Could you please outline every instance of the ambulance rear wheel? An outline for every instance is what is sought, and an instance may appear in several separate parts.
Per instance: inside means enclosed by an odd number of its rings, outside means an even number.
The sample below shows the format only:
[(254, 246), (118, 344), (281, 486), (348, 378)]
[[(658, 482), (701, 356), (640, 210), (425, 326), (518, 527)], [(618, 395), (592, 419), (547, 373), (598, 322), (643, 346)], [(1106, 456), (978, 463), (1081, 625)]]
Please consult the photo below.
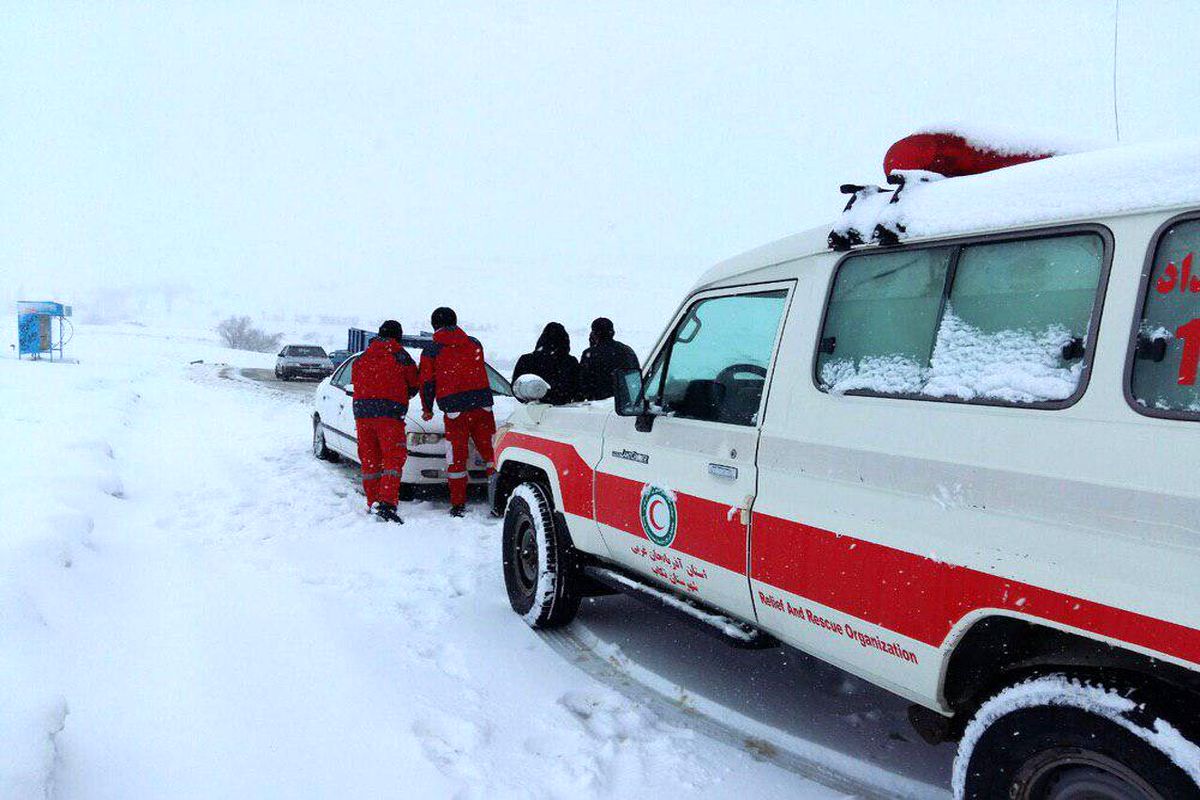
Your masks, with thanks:
[(955, 797), (965, 800), (991, 800), (998, 797), (1022, 800), (1196, 800), (1200, 797), (1200, 785), (1167, 751), (1174, 740), (1195, 752), (1195, 745), (1184, 740), (1175, 730), (1165, 733), (1155, 725), (1162, 715), (1105, 687), (1072, 681), (1060, 676), (1048, 676), (1009, 686), (983, 704), (966, 728), (954, 766)]
[(573, 568), (574, 557), (570, 544), (555, 523), (552, 505), (545, 488), (531, 481), (518, 485), (509, 498), (504, 520), (502, 542), (502, 555), (505, 583), (511, 607), (533, 628), (552, 628), (566, 625), (576, 616), (580, 603)]

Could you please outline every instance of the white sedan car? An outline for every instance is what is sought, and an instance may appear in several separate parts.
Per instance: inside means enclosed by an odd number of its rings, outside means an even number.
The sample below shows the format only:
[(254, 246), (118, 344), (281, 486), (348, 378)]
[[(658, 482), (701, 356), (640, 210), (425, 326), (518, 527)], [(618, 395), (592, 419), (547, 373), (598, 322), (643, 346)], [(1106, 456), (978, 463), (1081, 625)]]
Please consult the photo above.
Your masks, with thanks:
[[(352, 408), (353, 366), (359, 354), (355, 354), (318, 385), (315, 392), (315, 407), (313, 415), (313, 452), (316, 457), (335, 462), (343, 457), (358, 463), (356, 431)], [(408, 457), (402, 475), (402, 495), (410, 494), (413, 486), (446, 484), (449, 454), (442, 415), (437, 412), (431, 421), (422, 421), (419, 397), (412, 399), (406, 420)], [(518, 406), (508, 381), (490, 365), (486, 366), (494, 399), (493, 410), (498, 426), (503, 424)], [(468, 465), (469, 479), (472, 484), (487, 484), (487, 478), (484, 463), (472, 445)], [(409, 348), (415, 360), (420, 358), (420, 348)]]

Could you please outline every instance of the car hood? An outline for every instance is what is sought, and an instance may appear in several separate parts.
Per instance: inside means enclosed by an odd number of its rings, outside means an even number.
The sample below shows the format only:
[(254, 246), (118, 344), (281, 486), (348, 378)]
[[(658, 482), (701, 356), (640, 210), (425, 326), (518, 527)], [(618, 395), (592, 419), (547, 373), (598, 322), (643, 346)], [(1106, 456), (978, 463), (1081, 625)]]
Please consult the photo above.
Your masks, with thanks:
[[(410, 405), (406, 420), (406, 426), (409, 432), (439, 434), (445, 434), (444, 419), (440, 411), (435, 412), (433, 419), (428, 421), (421, 419), (421, 408), (419, 399), (414, 398)], [(505, 424), (510, 416), (521, 404), (512, 397), (496, 396), (493, 401), (493, 413), (497, 426)]]

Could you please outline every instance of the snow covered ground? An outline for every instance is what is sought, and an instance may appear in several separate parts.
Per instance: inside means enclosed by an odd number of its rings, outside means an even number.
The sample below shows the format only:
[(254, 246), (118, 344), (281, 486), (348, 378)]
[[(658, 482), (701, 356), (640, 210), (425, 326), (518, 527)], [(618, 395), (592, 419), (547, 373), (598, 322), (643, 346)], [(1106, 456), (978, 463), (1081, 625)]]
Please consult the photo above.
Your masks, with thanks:
[(737, 652), (620, 597), (595, 601), (562, 635), (536, 635), (508, 607), (498, 563), (498, 523), (477, 506), (465, 520), (450, 520), (438, 500), (411, 504), (403, 527), (377, 523), (364, 514), (351, 469), (318, 462), (308, 453), (309, 413), (304, 396), (229, 377), (216, 363), (268, 367), (272, 357), (224, 350), (206, 339), (129, 326), (83, 326), (70, 348), (79, 365), (0, 361), (0, 532), (0, 798), (426, 797), (616, 798), (684, 793), (704, 797), (935, 797), (946, 792), (952, 748), (921, 745), (903, 722), (904, 703), (799, 654)]

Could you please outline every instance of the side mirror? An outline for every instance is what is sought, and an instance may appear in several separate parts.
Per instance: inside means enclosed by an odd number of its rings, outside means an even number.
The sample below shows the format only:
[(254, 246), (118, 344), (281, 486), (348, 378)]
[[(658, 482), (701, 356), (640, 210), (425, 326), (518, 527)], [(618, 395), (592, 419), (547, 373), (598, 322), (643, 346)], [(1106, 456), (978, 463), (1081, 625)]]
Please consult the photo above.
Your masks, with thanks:
[(354, 387), (353, 383), (348, 383), (343, 388), (346, 394), (352, 396), (354, 393)]
[(620, 416), (639, 416), (645, 413), (647, 409), (647, 404), (643, 396), (642, 376), (638, 369), (626, 369), (614, 371), (614, 402), (615, 412)]
[(650, 409), (644, 394), (641, 372), (637, 368), (614, 371), (614, 404), (616, 413), (620, 416), (629, 416), (636, 417), (635, 428), (638, 432), (649, 432), (653, 426), (655, 415)]
[(551, 387), (544, 379), (537, 375), (528, 374), (520, 376), (512, 385), (513, 395), (522, 402), (538, 402), (543, 399)]

